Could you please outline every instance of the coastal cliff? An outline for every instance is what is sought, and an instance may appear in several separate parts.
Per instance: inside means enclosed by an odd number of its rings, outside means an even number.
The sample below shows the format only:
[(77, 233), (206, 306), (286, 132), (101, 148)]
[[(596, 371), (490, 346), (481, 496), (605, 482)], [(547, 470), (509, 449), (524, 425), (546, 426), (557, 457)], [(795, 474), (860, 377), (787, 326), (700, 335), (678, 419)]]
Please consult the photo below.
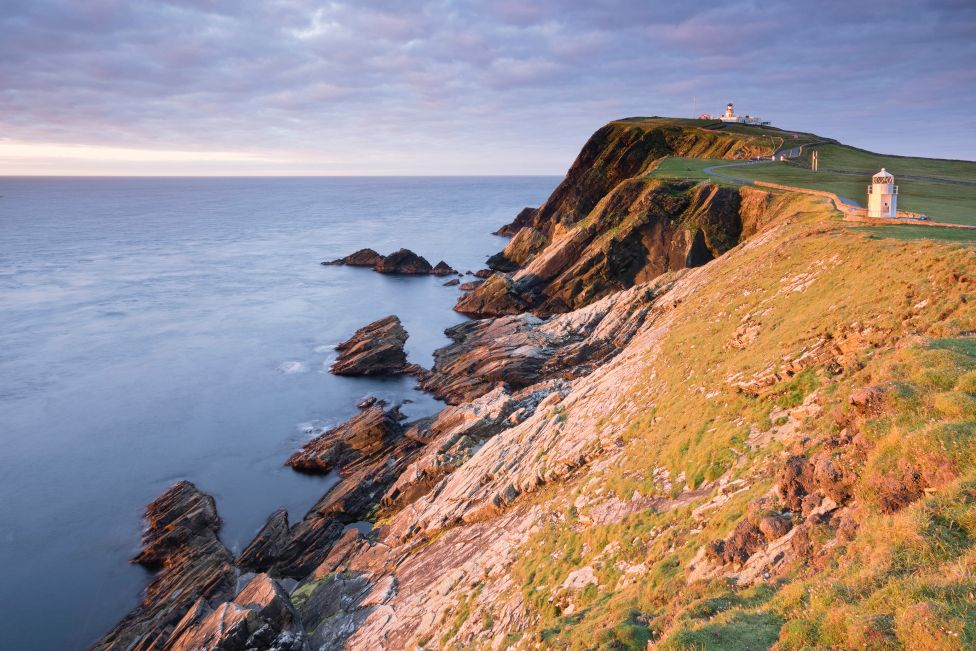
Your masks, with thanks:
[[(416, 371), (420, 386), (449, 404), (437, 414), (409, 423), (377, 401), (295, 453), (291, 465), (312, 472), (337, 471), (342, 479), (295, 525), (279, 510), (237, 560), (219, 543), (216, 505), (184, 483), (150, 506), (146, 550), (164, 547), (163, 568), (138, 608), (95, 648), (456, 649), (530, 649), (963, 648), (976, 642), (972, 571), (976, 492), (976, 251), (950, 242), (894, 238), (843, 223), (832, 206), (818, 197), (687, 179), (651, 179), (647, 174), (664, 155), (740, 159), (762, 153), (762, 144), (745, 136), (634, 119), (614, 122), (594, 134), (550, 199), (503, 229), (513, 240), (493, 266), (502, 269), (459, 300), (458, 310), (483, 317), (449, 328), (450, 344), (436, 352), (433, 368)], [(369, 519), (371, 530), (348, 525)]]

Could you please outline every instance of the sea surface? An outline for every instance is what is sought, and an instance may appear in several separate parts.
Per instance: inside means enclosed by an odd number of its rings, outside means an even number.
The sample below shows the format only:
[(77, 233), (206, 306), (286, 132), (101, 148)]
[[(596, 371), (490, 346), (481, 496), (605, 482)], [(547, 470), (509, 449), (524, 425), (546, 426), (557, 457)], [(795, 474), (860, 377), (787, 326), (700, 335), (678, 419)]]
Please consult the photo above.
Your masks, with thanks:
[(426, 178), (241, 178), (197, 179), (0, 177), (0, 649), (56, 650), (85, 648), (135, 605), (150, 573), (126, 562), (137, 552), (144, 506), (177, 480), (186, 478), (215, 497), (223, 523), (221, 538), (234, 552), (242, 550), (273, 510), (284, 505), (295, 522), (324, 492), (335, 478), (301, 475), (282, 465), (291, 452), (312, 436), (356, 413), (355, 403), (370, 393), (391, 401), (412, 400), (404, 409), (411, 417), (434, 413), (440, 405), (414, 388), (412, 378), (377, 379), (341, 378), (328, 373), (334, 345), (374, 319), (397, 313), (409, 333), (408, 360), (430, 366), (432, 350), (447, 343), (443, 329), (465, 318), (451, 311), (459, 291), (440, 278), (383, 276), (366, 269), (322, 266), (318, 263), (368, 246), (384, 253), (406, 246), (435, 263), (442, 258), (460, 271), (476, 270), (506, 242), (490, 233), (527, 205), (540, 205), (559, 180), (547, 177)]

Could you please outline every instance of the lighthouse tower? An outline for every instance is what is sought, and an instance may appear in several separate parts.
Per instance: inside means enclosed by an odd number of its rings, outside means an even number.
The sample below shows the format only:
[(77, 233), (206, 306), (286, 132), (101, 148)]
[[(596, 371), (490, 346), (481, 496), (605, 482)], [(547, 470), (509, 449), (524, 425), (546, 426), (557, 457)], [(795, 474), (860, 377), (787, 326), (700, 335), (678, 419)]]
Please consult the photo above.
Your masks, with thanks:
[(896, 199), (897, 201), (898, 188), (894, 183), (894, 177), (883, 168), (872, 177), (872, 184), (868, 186), (868, 216), (879, 218), (895, 218), (897, 214)]
[(736, 117), (734, 111), (734, 106), (732, 102), (728, 103), (724, 115), (721, 117), (726, 120), (734, 120)]

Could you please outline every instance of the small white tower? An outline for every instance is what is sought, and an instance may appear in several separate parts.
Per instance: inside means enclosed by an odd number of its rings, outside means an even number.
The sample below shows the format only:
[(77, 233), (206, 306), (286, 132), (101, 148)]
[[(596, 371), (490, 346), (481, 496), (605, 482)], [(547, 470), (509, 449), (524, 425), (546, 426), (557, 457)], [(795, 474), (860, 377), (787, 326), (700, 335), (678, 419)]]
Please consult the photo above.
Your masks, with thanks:
[(736, 117), (734, 113), (734, 108), (733, 103), (729, 102), (727, 105), (725, 113), (723, 117), (727, 119), (732, 119)]
[(894, 177), (883, 168), (872, 177), (872, 184), (868, 186), (868, 216), (879, 218), (894, 218), (898, 215), (896, 205), (898, 188), (894, 183)]

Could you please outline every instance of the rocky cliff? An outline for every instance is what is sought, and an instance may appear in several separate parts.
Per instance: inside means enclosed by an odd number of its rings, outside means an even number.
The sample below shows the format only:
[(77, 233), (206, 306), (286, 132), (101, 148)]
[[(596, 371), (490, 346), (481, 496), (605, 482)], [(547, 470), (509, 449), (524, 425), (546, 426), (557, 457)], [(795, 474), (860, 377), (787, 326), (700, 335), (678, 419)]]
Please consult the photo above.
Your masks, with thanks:
[[(454, 649), (647, 649), (972, 648), (976, 643), (973, 569), (976, 565), (976, 250), (944, 241), (887, 238), (887, 231), (850, 227), (819, 198), (641, 176), (660, 152), (732, 157), (750, 154), (748, 140), (635, 121), (609, 125), (592, 138), (562, 185), (538, 211), (523, 212), (514, 235), (533, 230), (503, 256), (517, 271), (491, 276), (471, 300), (493, 284), (504, 288), (505, 308), (447, 330), (452, 343), (437, 351), (433, 368), (417, 372), (421, 386), (450, 404), (430, 417), (407, 423), (380, 403), (364, 404), (360, 413), (297, 451), (291, 462), (306, 471), (338, 470), (342, 480), (294, 526), (278, 511), (238, 559), (231, 560), (218, 541), (213, 501), (180, 484), (150, 507), (146, 546), (168, 560), (140, 606), (99, 644), (107, 648)], [(368, 532), (346, 525), (364, 518), (374, 523)]]
[(488, 266), (500, 273), (458, 300), (457, 311), (474, 316), (497, 316), (529, 311), (542, 316), (565, 312), (669, 271), (705, 264), (756, 231), (761, 213), (768, 213), (769, 195), (751, 188), (727, 187), (681, 180), (657, 180), (646, 175), (668, 155), (736, 159), (767, 153), (763, 146), (745, 137), (695, 128), (684, 128), (637, 120), (611, 123), (593, 134), (560, 185), (540, 208), (523, 210), (514, 222), (499, 232), (514, 236), (505, 250), (489, 259)]

